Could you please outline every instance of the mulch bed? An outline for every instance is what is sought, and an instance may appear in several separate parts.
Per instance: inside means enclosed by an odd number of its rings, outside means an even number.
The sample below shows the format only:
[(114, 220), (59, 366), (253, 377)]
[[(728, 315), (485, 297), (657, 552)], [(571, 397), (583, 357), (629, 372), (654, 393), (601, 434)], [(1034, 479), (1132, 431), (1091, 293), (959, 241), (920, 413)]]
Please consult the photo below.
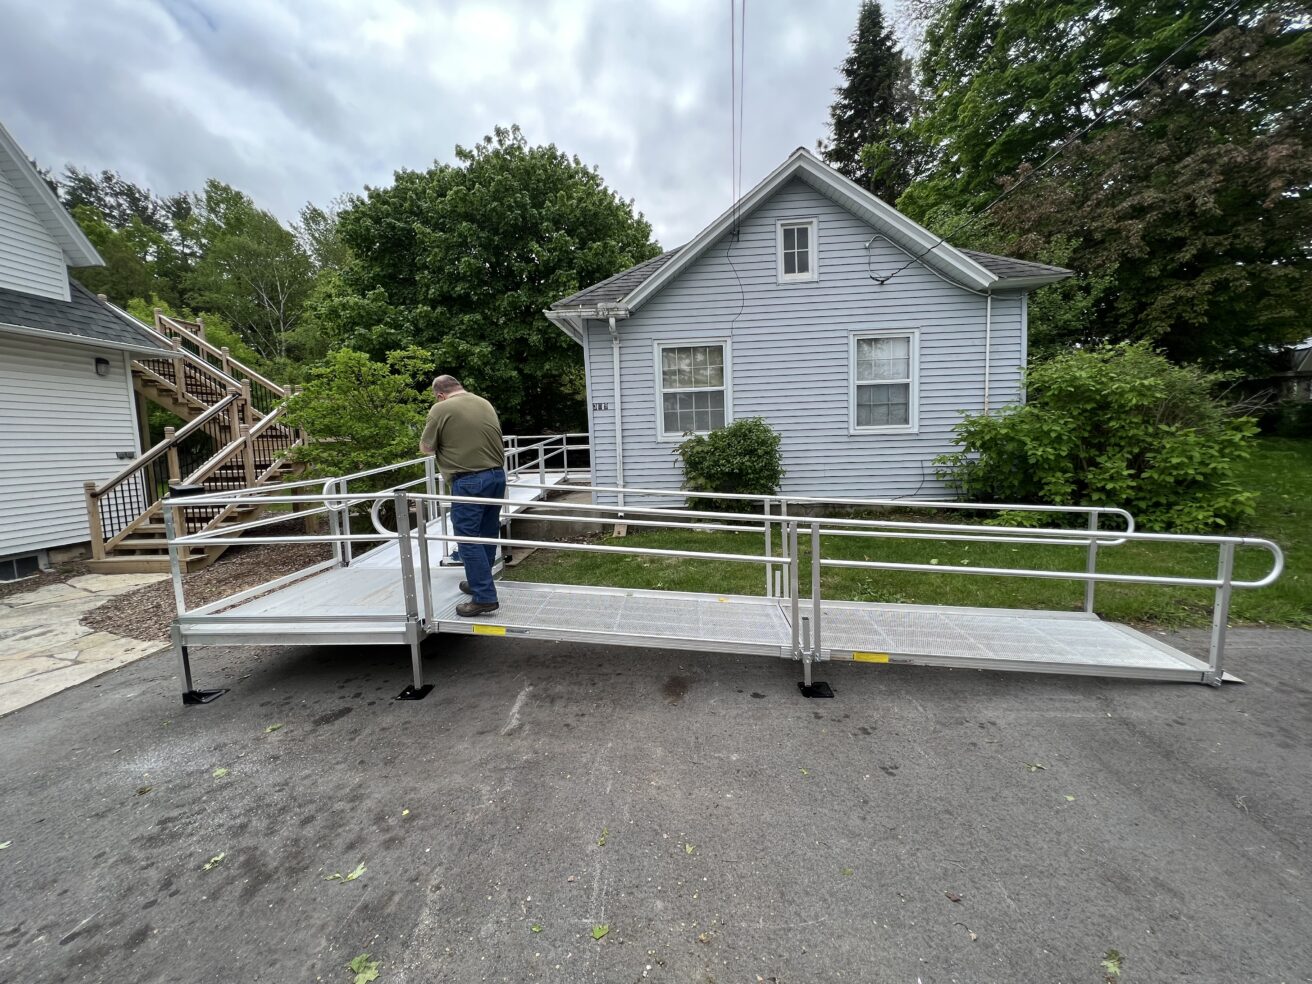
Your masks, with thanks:
[[(328, 559), (332, 556), (331, 543), (286, 543), (231, 547), (209, 568), (184, 576), (184, 586), (188, 607), (197, 607)], [(81, 618), (82, 623), (90, 628), (146, 641), (168, 638), (170, 623), (177, 614), (171, 579), (164, 579), (116, 597)], [(303, 532), (301, 523), (276, 524), (260, 531), (262, 535), (295, 535)]]

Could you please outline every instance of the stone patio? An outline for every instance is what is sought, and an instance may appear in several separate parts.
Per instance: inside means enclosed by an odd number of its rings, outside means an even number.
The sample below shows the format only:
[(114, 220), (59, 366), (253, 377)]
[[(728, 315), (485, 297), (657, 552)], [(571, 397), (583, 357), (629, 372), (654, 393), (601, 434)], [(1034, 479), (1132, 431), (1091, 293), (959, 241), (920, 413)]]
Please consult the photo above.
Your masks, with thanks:
[(0, 600), (0, 715), (6, 714), (161, 649), (160, 641), (145, 641), (94, 630), (80, 623), (83, 614), (128, 591), (168, 577), (164, 574), (88, 574)]

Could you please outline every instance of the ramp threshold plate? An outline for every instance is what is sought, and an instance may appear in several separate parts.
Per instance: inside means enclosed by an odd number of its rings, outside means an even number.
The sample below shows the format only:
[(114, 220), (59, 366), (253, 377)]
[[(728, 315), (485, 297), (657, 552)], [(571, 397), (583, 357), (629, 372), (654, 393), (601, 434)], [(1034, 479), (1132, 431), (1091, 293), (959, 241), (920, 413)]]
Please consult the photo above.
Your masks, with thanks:
[(792, 657), (792, 629), (776, 599), (520, 583), (499, 581), (497, 585), (500, 607), (495, 613), (472, 620), (455, 616), (454, 603), (433, 614), (439, 631), (534, 638), (782, 656)]

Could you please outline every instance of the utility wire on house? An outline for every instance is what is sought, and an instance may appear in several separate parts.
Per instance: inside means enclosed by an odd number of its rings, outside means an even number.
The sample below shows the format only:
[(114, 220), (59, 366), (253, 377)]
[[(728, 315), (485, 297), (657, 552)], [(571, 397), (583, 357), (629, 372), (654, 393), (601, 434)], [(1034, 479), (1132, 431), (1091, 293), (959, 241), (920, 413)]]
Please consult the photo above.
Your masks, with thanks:
[(1175, 49), (1147, 75), (1112, 102), (1086, 125), (1073, 134), (1038, 164), (993, 199), (985, 206), (939, 238), (923, 251), (911, 257), (903, 265), (884, 277), (872, 276), (881, 286), (946, 242), (948, 237), (967, 229), (1030, 180), (1077, 141), (1119, 109), (1124, 107), (1127, 101), (1169, 65), (1178, 55), (1240, 5), (1241, 0), (1234, 0), (1230, 4)]

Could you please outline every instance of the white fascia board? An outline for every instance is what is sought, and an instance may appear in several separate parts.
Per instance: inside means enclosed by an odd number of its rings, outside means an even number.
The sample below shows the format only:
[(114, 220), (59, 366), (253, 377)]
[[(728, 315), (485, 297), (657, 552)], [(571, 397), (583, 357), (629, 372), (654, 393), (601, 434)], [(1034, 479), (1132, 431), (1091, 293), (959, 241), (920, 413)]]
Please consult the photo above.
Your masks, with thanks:
[(581, 319), (574, 315), (548, 309), (542, 312), (547, 319), (575, 342), (583, 345), (583, 340), (581, 326)]
[(994, 292), (1011, 290), (1027, 292), (1040, 287), (1059, 282), (1075, 275), (1072, 271), (1066, 272), (1022, 277), (998, 279), (993, 288)]
[(23, 182), (19, 188), (20, 194), (24, 192), (29, 205), (61, 247), (68, 267), (104, 266), (104, 260), (32, 165), (27, 156), (0, 122), (0, 153), (5, 153), (13, 163), (14, 169)]
[(795, 173), (801, 160), (810, 155), (803, 148), (799, 148), (744, 196), (684, 246), (677, 256), (644, 282), (625, 298), (625, 304), (629, 310), (635, 309), (698, 258), (723, 235), (731, 229), (735, 221), (740, 222)]
[(848, 209), (863, 208), (906, 241), (919, 247), (922, 254), (918, 259), (922, 263), (933, 257), (939, 260), (944, 270), (972, 289), (984, 289), (997, 284), (998, 276), (956, 249), (929, 230), (857, 184), (841, 175), (808, 152), (803, 155), (797, 169), (811, 179), (808, 184), (825, 186), (838, 196), (847, 200)]
[(158, 356), (162, 354), (159, 350), (143, 345), (134, 345), (103, 340), (86, 336), (45, 330), (25, 326), (0, 323), (0, 334), (10, 334), (83, 345), (87, 347), (143, 354), (149, 356)]

